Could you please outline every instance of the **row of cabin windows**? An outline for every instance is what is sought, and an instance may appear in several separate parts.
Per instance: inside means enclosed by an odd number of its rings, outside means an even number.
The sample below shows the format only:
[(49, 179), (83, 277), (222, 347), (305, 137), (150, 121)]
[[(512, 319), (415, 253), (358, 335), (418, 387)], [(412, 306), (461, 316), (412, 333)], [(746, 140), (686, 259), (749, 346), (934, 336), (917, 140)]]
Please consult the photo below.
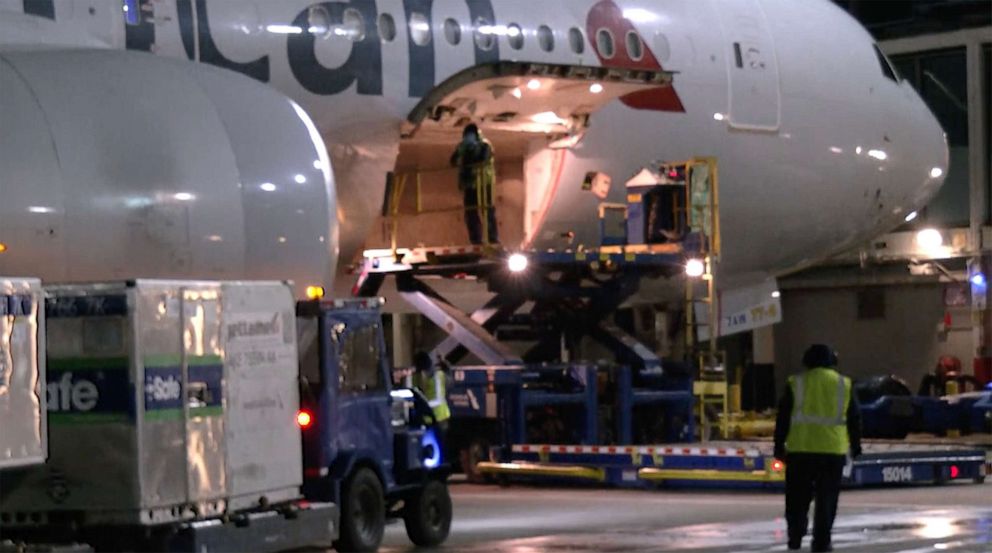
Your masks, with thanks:
[[(349, 8), (344, 10), (339, 21), (332, 21), (328, 12), (322, 5), (309, 8), (306, 32), (327, 37), (335, 36), (358, 42), (366, 39), (366, 25), (363, 17), (357, 9)], [(523, 30), (516, 22), (503, 27), (492, 25), (481, 17), (475, 23), (474, 40), (477, 47), (489, 51), (496, 45), (497, 35), (505, 35), (508, 45), (515, 50), (522, 49), (526, 40)], [(425, 47), (431, 40), (431, 27), (427, 15), (415, 12), (409, 15), (410, 37), (414, 44)], [(610, 59), (616, 55), (615, 37), (610, 29), (599, 28), (595, 37), (598, 51), (603, 58)], [(390, 13), (382, 13), (377, 20), (380, 39), (390, 43), (397, 37), (396, 21)], [(624, 38), (627, 54), (636, 62), (643, 57), (644, 49), (639, 35), (633, 31), (628, 31)], [(462, 40), (462, 25), (452, 17), (443, 22), (443, 31), (446, 41), (451, 45), (459, 45)], [(546, 52), (552, 52), (555, 47), (555, 33), (548, 25), (540, 25), (536, 34), (539, 47)], [(577, 26), (568, 30), (568, 41), (571, 52), (580, 56), (585, 50), (585, 34)], [(141, 23), (141, 9), (138, 0), (124, 0), (125, 19), (128, 24), (137, 25)]]
[[(347, 9), (343, 12), (342, 21), (336, 26), (324, 22), (329, 20), (323, 7), (318, 6), (310, 9), (310, 32), (320, 29), (328, 29), (327, 34), (346, 37), (354, 41), (365, 39), (365, 24), (361, 15), (356, 9)], [(495, 46), (498, 35), (504, 35), (510, 48), (517, 50), (523, 49), (525, 41), (524, 31), (516, 22), (505, 26), (495, 26), (480, 18), (475, 23), (474, 39), (476, 47), (489, 51)], [(432, 35), (428, 16), (414, 11), (409, 17), (410, 37), (415, 45), (424, 46), (430, 43)], [(596, 31), (597, 48), (602, 56), (607, 59), (613, 58), (616, 51), (614, 34), (609, 29), (601, 28)], [(397, 37), (396, 21), (390, 13), (381, 13), (378, 18), (379, 37), (385, 42), (392, 42)], [(463, 27), (458, 21), (448, 17), (443, 24), (443, 33), (446, 41), (451, 45), (458, 45), (462, 42)], [(630, 58), (636, 61), (642, 59), (644, 50), (640, 36), (635, 31), (627, 31), (625, 38), (625, 45)], [(536, 36), (540, 49), (551, 53), (555, 47), (555, 33), (548, 25), (542, 25), (537, 28)], [(582, 55), (585, 51), (585, 34), (577, 26), (568, 30), (568, 43), (572, 53)]]

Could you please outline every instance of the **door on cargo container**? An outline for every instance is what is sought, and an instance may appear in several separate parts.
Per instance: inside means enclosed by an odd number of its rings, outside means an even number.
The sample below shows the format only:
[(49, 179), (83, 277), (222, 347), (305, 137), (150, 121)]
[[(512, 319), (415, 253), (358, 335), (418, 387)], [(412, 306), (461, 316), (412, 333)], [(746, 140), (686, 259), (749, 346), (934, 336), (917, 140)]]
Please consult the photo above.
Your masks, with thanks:
[(211, 512), (221, 507), (212, 501), (226, 496), (228, 490), (227, 473), (223, 383), (224, 375), (221, 346), (221, 302), (218, 290), (183, 288), (182, 295), (183, 347), (181, 362), (182, 376), (185, 380), (186, 442), (188, 469), (188, 499)]
[[(387, 479), (392, 474), (393, 454), (388, 371), (380, 317), (376, 311), (342, 312), (330, 312), (325, 328), (329, 329), (331, 366), (337, 368), (337, 388), (336, 416), (332, 415), (335, 432), (330, 438), (337, 443), (338, 454), (358, 453), (372, 456), (380, 462)], [(392, 483), (384, 482), (387, 487)], [(330, 408), (336, 410), (333, 403)]]

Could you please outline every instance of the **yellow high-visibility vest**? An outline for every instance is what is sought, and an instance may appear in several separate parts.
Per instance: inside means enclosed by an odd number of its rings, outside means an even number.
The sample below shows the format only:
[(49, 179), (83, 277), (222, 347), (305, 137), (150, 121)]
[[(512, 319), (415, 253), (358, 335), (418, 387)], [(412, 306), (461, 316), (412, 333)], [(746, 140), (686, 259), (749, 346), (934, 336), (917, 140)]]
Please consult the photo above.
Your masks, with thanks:
[(846, 422), (846, 414), (851, 398), (852, 389), (850, 379), (831, 369), (822, 367), (808, 370), (804, 373), (790, 377), (789, 382), (794, 399), (790, 427), (785, 446), (788, 453), (818, 453), (844, 455), (848, 453), (850, 442)]
[(451, 416), (449, 407), (446, 398), (446, 374), (440, 370), (435, 370), (432, 376), (424, 372), (417, 372), (414, 381), (416, 387), (422, 391), (427, 398), (429, 404), (433, 411), (436, 422), (440, 422), (446, 420)]

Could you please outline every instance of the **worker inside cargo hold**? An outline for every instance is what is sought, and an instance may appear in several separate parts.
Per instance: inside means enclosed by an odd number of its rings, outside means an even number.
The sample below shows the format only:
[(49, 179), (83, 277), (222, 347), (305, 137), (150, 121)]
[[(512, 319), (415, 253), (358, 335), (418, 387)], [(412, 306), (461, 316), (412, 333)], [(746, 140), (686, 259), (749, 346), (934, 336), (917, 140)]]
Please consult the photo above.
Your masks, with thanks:
[(494, 244), (499, 242), (494, 203), (495, 164), (493, 144), (484, 137), (476, 124), (468, 124), (463, 131), (463, 137), (450, 158), (451, 165), (458, 168), (458, 185), (463, 194), (466, 224), (470, 242), (476, 245), (485, 243)]

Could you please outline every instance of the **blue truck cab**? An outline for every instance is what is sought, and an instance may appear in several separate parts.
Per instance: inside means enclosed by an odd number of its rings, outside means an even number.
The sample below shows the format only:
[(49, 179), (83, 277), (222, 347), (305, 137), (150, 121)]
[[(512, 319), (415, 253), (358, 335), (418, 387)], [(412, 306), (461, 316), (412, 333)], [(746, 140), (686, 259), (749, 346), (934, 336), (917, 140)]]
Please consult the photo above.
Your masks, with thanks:
[(444, 542), (451, 527), (452, 507), (446, 483), (448, 468), (442, 457), (428, 403), (417, 390), (392, 388), (391, 365), (386, 352), (379, 299), (352, 300), (314, 300), (297, 304), (297, 328), (300, 362), (300, 412), (297, 419), (303, 435), (304, 494), (309, 500), (332, 502), (340, 506), (340, 535), (334, 546), (338, 551), (374, 551), (382, 541), (385, 522), (390, 519), (403, 518), (410, 541), (419, 546), (430, 547)]

